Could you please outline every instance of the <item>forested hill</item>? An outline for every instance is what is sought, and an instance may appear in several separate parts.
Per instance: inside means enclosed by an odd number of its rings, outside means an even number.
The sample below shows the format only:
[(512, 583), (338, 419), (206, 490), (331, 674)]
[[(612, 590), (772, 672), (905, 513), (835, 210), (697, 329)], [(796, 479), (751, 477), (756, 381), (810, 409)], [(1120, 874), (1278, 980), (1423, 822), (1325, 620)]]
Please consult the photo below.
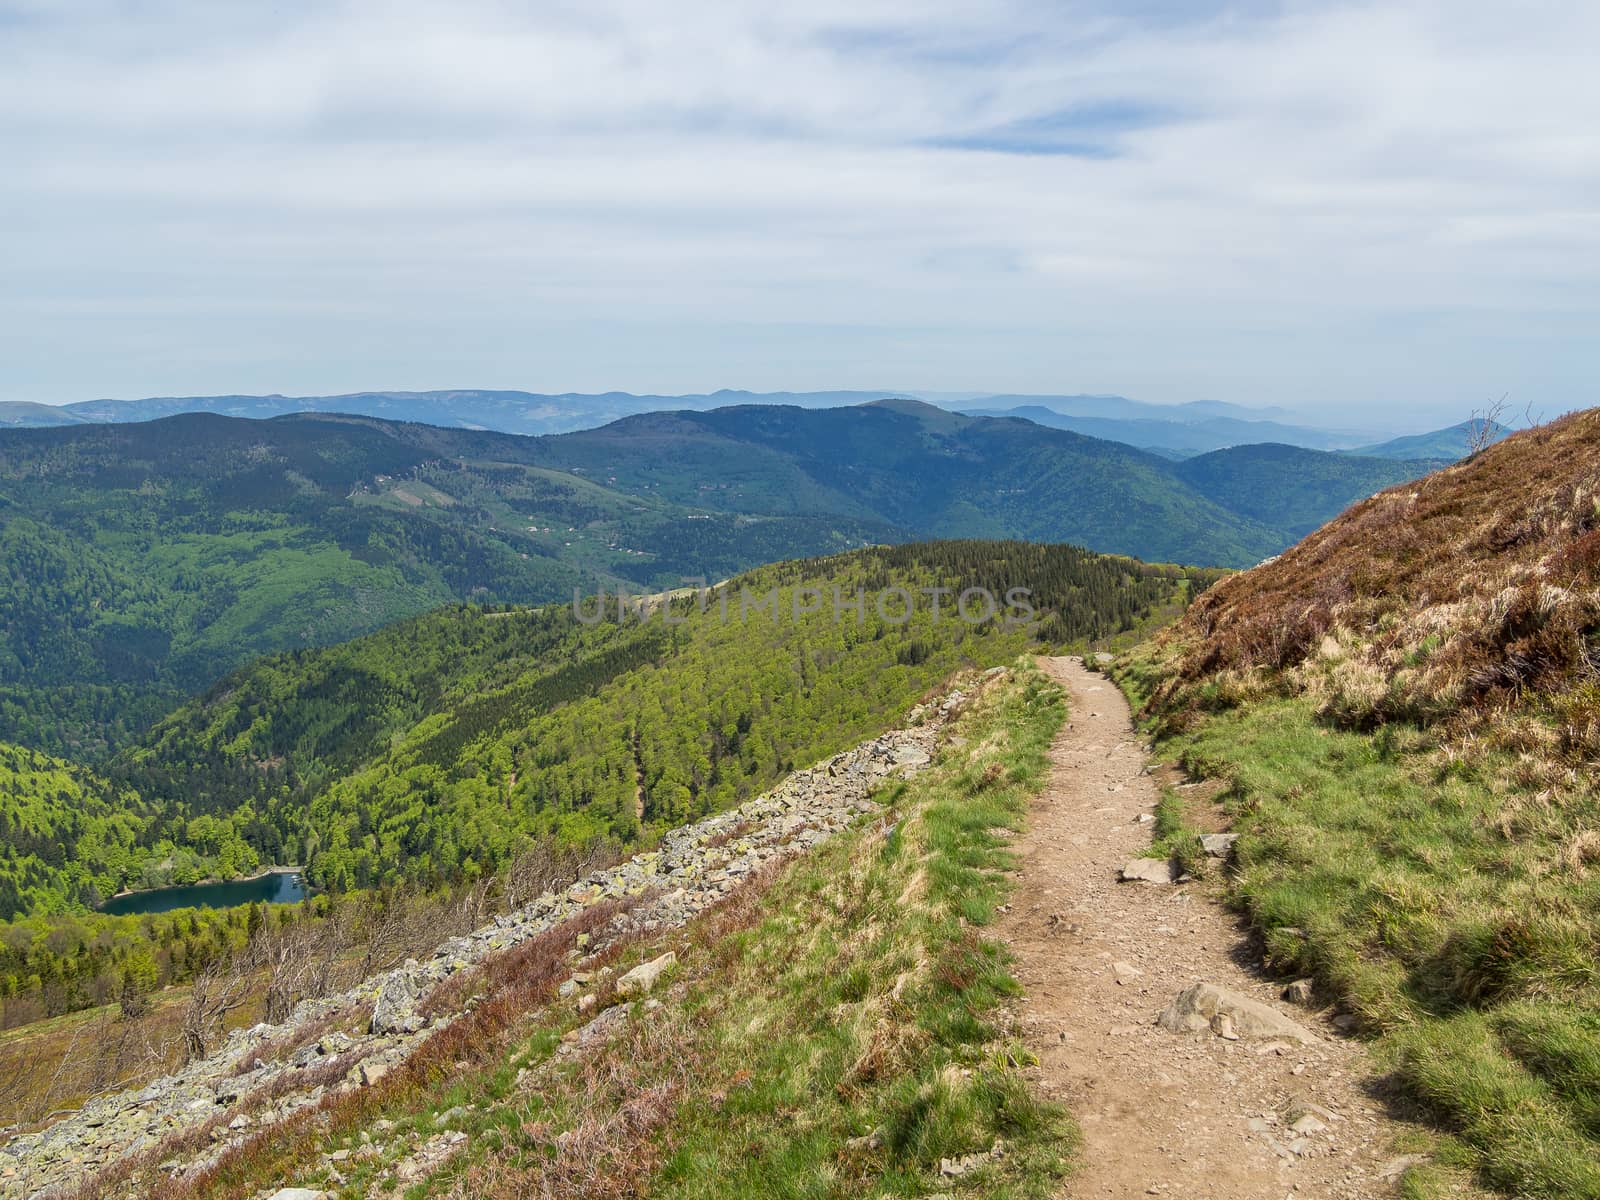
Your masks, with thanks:
[(735, 511), (775, 514), (827, 511), (877, 518), (927, 536), (1017, 537), (1072, 541), (1094, 549), (1157, 560), (1243, 567), (1283, 549), (1309, 529), (1375, 489), (1424, 474), (1431, 464), (1362, 458), (1285, 446), (1241, 447), (1206, 456), (1199, 465), (1174, 462), (1124, 445), (1020, 420), (966, 417), (914, 401), (892, 400), (846, 409), (812, 410), (771, 406), (743, 406), (712, 411), (648, 414), (594, 430), (539, 440), (540, 462), (613, 480), (620, 489)]
[(616, 583), (659, 590), (692, 575), (716, 580), (764, 562), (926, 537), (1024, 537), (1167, 561), (1243, 566), (1281, 549), (1312, 521), (1419, 467), (1303, 451), (1310, 459), (1253, 463), (1247, 488), (1214, 485), (1178, 465), (1128, 447), (1020, 421), (965, 417), (908, 400), (820, 410), (767, 406), (642, 415), (587, 433), (538, 438), (319, 414), (253, 421), (197, 413), (149, 423), (0, 431), (0, 738), (80, 758), (99, 756), (228, 670), (261, 653), (334, 643), (450, 602), (537, 603)]
[[(112, 881), (127, 878), (135, 860), (149, 853), (134, 847), (146, 828), (149, 812), (135, 793), (117, 788), (89, 769), (27, 749), (0, 743), (0, 921), (27, 911), (53, 912), (97, 903), (113, 891)], [(232, 866), (236, 872), (249, 866), (242, 862)]]
[(1175, 473), (1216, 503), (1263, 522), (1269, 522), (1294, 541), (1306, 536), (1351, 502), (1445, 465), (1443, 461), (1420, 459), (1402, 462), (1388, 459), (1325, 453), (1282, 444), (1244, 445), (1200, 455), (1174, 464)]
[(598, 429), (540, 440), (541, 462), (615, 479), (620, 488), (735, 511), (781, 514), (827, 511), (883, 520), (931, 537), (1010, 537), (1073, 542), (1095, 549), (1156, 560), (1243, 566), (1283, 547), (1273, 528), (1210, 501), (1174, 474), (1168, 461), (1124, 445), (1017, 420), (965, 417), (913, 401), (885, 401), (849, 409), (815, 410), (765, 406), (635, 416)]
[(756, 520), (690, 510), (529, 465), (531, 440), (353, 420), (294, 418), (265, 422), (196, 415), (145, 424), (0, 432), (0, 737), (83, 758), (115, 745), (227, 670), (263, 653), (337, 642), (454, 601), (539, 603), (618, 583), (650, 589), (694, 574), (720, 578), (762, 562), (905, 538), (882, 523), (827, 516)]
[[(78, 875), (33, 854), (10, 868), (26, 906), (59, 908), (133, 884), (162, 883), (175, 862), (189, 878), (277, 861), (304, 863), (314, 881), (339, 889), (407, 878), (430, 884), (491, 870), (531, 836), (631, 841), (751, 796), (786, 772), (881, 729), (957, 666), (1003, 662), (1037, 641), (1078, 645), (1136, 627), (1188, 595), (1196, 576), (1060, 546), (966, 542), (887, 548), (763, 568), (725, 585), (701, 610), (693, 597), (680, 600), (673, 617), (584, 619), (569, 605), (497, 612), (457, 605), (338, 647), (273, 656), (235, 674), (171, 716), (106, 767), (101, 793), (128, 798), (114, 811), (115, 837), (93, 813), (56, 838)], [(966, 621), (953, 606), (968, 587), (988, 588), (998, 612), (970, 599)], [(874, 597), (884, 588), (909, 588), (917, 604), (903, 624), (899, 592), (880, 608)], [(1014, 587), (1028, 588), (1032, 616), (1005, 598)], [(925, 587), (947, 587), (937, 619)]]

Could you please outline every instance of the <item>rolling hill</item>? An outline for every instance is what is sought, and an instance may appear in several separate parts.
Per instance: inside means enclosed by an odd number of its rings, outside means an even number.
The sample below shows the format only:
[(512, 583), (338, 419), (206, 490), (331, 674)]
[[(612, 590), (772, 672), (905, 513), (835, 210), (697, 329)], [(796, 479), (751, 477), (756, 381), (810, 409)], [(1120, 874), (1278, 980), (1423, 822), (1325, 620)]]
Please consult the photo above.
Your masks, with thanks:
[(899, 399), (846, 409), (816, 411), (751, 406), (696, 413), (653, 414), (540, 442), (542, 462), (615, 479), (618, 488), (731, 510), (777, 514), (822, 510), (876, 517), (930, 536), (1003, 536), (1072, 541), (1100, 550), (1159, 560), (1242, 566), (1282, 547), (1282, 532), (1216, 504), (1184, 481), (1167, 460), (1122, 445), (1016, 420), (969, 417)]
[(719, 579), (759, 563), (921, 538), (1014, 538), (1074, 544), (1149, 560), (1241, 567), (1280, 550), (1318, 517), (1417, 468), (1335, 457), (1253, 461), (1248, 489), (1227, 488), (1225, 470), (1188, 469), (1122, 445), (1018, 421), (966, 417), (913, 401), (886, 401), (848, 408), (808, 409), (765, 405), (633, 416), (597, 430), (539, 438), (333, 415), (296, 415), (262, 422), (197, 413), (146, 423), (0, 431), (0, 593), (8, 620), (0, 642), (0, 738), (81, 757), (120, 743), (182, 698), (259, 653), (334, 643), (453, 601), (538, 603), (609, 585), (657, 590), (693, 577)]
[(184, 414), (204, 413), (258, 420), (306, 412), (364, 415), (392, 421), (418, 422), (449, 428), (478, 429), (532, 435), (592, 427), (629, 415), (666, 409), (707, 408), (746, 403), (786, 404), (810, 407), (858, 404), (896, 393), (879, 391), (845, 391), (757, 393), (728, 389), (706, 394), (673, 396), (632, 394), (627, 392), (538, 394), (512, 390), (457, 389), (428, 391), (371, 391), (315, 396), (229, 395), (81, 401), (59, 406), (20, 403), (0, 404), (0, 425), (50, 425), (143, 422)]
[(1509, 427), (1490, 421), (1480, 430), (1480, 422), (1469, 420), (1446, 428), (1423, 434), (1397, 438), (1352, 450), (1352, 454), (1371, 457), (1407, 460), (1431, 460), (1454, 461), (1468, 455), (1476, 441), (1492, 444), (1507, 437), (1512, 431)]
[(0, 402), (0, 428), (9, 427), (23, 428), (44, 427), (78, 424), (83, 422), (77, 415), (55, 406), (25, 402)]
[[(0, 644), (0, 738), (80, 756), (119, 744), (181, 699), (256, 654), (334, 643), (452, 601), (540, 603), (598, 587), (671, 588), (687, 578), (716, 579), (762, 562), (918, 538), (1015, 538), (1065, 542), (1151, 560), (1243, 566), (1282, 549), (1311, 519), (1371, 490), (1377, 466), (1336, 456), (1257, 464), (1245, 494), (1190, 466), (1198, 487), (1172, 463), (1121, 445), (1009, 419), (970, 418), (909, 400), (823, 410), (752, 404), (702, 413), (645, 413), (596, 430), (539, 438), (311, 413), (259, 422), (200, 413), (141, 423), (0, 433), (0, 606), (7, 616)], [(1261, 498), (1298, 492), (1290, 522)], [(1310, 461), (1322, 483), (1306, 495)]]
[(687, 510), (525, 464), (529, 439), (305, 416), (264, 423), (192, 414), (152, 423), (0, 432), (0, 684), (0, 737), (83, 756), (115, 743), (221, 673), (261, 653), (336, 642), (456, 600), (542, 602), (605, 586), (650, 587), (701, 572), (717, 578), (756, 563), (906, 537), (880, 522), (825, 515), (759, 519)]
[(1190, 458), (1174, 466), (1174, 473), (1217, 504), (1280, 530), (1290, 542), (1305, 536), (1353, 500), (1416, 477), (1419, 472), (1445, 465), (1437, 462), (1407, 461), (1329, 454), (1286, 445), (1264, 444), (1233, 447)]
[(892, 389), (873, 391), (754, 392), (732, 389), (685, 395), (640, 395), (624, 392), (542, 394), (511, 390), (454, 389), (427, 391), (368, 391), (329, 395), (296, 396), (247, 394), (82, 401), (58, 406), (21, 402), (0, 402), (0, 425), (31, 426), (142, 422), (198, 411), (257, 420), (304, 412), (352, 414), (441, 426), (534, 435), (592, 428), (626, 416), (656, 411), (703, 410), (747, 404), (766, 404), (812, 408), (856, 405), (888, 397), (923, 398), (944, 407), (1005, 408), (1028, 404), (1046, 413), (1185, 424), (1216, 417), (1254, 423), (1288, 416), (1280, 409), (1255, 409), (1209, 400), (1177, 405), (1147, 404), (1112, 395), (1011, 396), (949, 395)]

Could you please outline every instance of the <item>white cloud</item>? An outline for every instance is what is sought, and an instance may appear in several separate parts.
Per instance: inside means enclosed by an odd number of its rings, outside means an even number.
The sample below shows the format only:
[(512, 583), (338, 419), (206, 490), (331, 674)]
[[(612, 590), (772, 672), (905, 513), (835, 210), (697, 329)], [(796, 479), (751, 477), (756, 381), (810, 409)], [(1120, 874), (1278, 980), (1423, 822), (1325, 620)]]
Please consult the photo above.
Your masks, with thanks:
[[(1596, 363), (1589, 331), (1600, 305), (1600, 90), (1586, 57), (1600, 35), (1600, 10), (1580, 4), (1397, 3), (1228, 7), (1076, 5), (1025, 1), (820, 0), (806, 5), (621, 0), (253, 6), (68, 1), (0, 5), (0, 259), (0, 398), (71, 399), (90, 394), (464, 385), (655, 390), (878, 385), (1037, 391), (1110, 390), (1170, 401), (1201, 396), (1446, 417), (1501, 391), (1557, 409), (1585, 403)], [(1081, 154), (1007, 152), (1056, 145)]]

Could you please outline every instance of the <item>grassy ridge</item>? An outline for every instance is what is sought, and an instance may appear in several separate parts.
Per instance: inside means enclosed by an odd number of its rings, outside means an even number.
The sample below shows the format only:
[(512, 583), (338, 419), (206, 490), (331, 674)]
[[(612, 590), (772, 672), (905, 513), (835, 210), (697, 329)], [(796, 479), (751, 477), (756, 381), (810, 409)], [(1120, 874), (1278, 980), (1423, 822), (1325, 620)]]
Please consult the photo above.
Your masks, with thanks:
[(1228, 779), (1227, 804), (1242, 835), (1233, 889), (1285, 969), (1314, 973), (1330, 994), (1359, 1016), (1392, 1066), (1394, 1082), (1453, 1131), (1444, 1153), (1502, 1190), (1525, 1196), (1600, 1198), (1600, 794), (1595, 787), (1600, 731), (1600, 410), (1587, 410), (1509, 437), (1460, 464), (1362, 502), (1273, 561), (1211, 587), (1178, 622), (1123, 662), (1119, 672), (1168, 751), (1196, 772)]
[[(506, 613), (454, 607), (333, 649), (273, 657), (235, 675), (164, 722), (111, 770), (159, 811), (147, 833), (182, 842), (181, 829), (203, 815), (228, 823), (262, 860), (304, 864), (318, 882), (341, 889), (404, 876), (428, 882), (468, 875), (499, 865), (527, 835), (611, 836), (627, 842), (739, 802), (797, 763), (823, 756), (882, 726), (935, 681), (961, 665), (1003, 661), (1034, 641), (1081, 644), (1133, 629), (1188, 592), (1187, 574), (1063, 547), (960, 541), (876, 550), (767, 567), (738, 578), (703, 606), (686, 598), (667, 616), (586, 624), (567, 606)], [(1011, 586), (1029, 586), (1036, 624), (963, 620), (954, 607), (962, 589), (983, 586), (1001, 607)], [(910, 589), (919, 602), (903, 622), (895, 599), (881, 613), (875, 597), (890, 588)], [(921, 588), (948, 588), (939, 615)]]

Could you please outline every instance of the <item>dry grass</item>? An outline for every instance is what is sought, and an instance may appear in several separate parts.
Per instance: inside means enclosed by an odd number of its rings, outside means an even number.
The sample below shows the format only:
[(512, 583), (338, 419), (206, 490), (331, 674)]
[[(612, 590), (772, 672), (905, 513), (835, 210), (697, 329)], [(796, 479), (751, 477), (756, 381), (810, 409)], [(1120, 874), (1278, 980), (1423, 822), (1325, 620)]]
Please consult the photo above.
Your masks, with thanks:
[[(181, 1058), (181, 1027), (190, 989), (174, 986), (153, 997), (151, 1010), (135, 1020), (123, 1020), (115, 1004), (25, 1025), (0, 1036), (0, 1119), (18, 1132), (36, 1128), (55, 1112), (75, 1110), (90, 1098), (113, 1091), (136, 1088), (177, 1068)], [(260, 1019), (261, 1004), (229, 1014), (227, 1028), (244, 1027)]]
[(1562, 738), (1537, 752), (1587, 762), (1600, 756), (1600, 447), (1600, 410), (1589, 410), (1510, 437), (1466, 462), (1363, 501), (1274, 561), (1220, 582), (1201, 596), (1181, 621), (1157, 638), (1174, 669), (1155, 692), (1153, 709), (1178, 728), (1197, 711), (1226, 707), (1263, 692), (1299, 691), (1317, 698), (1322, 714), (1349, 728), (1372, 728), (1391, 720), (1449, 724), (1453, 736), (1500, 723), (1502, 713), (1533, 700), (1555, 716)]

